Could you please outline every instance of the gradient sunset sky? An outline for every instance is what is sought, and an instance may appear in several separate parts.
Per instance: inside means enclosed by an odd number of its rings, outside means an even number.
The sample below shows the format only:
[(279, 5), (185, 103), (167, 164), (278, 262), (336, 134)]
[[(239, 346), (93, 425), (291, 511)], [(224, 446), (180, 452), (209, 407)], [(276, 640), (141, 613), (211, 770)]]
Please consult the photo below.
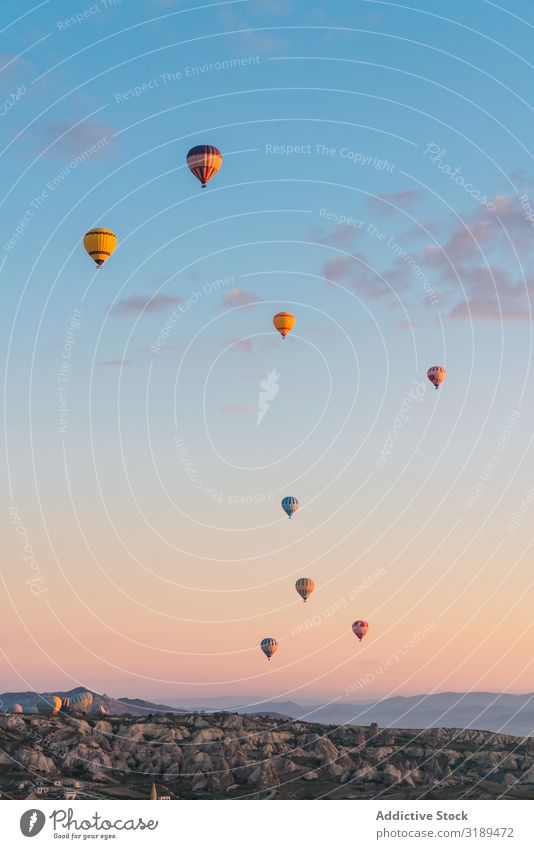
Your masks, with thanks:
[[(0, 690), (89, 688), (104, 693), (152, 698), (232, 697), (349, 699), (450, 690), (534, 691), (533, 645), (532, 296), (534, 292), (533, 3), (424, 2), (253, 0), (207, 3), (162, 0), (24, 3), (3, 3), (0, 111), (2, 166), (0, 265), (5, 414)], [(206, 143), (219, 146), (225, 161), (204, 192), (184, 164), (189, 147)], [(83, 251), (82, 236), (96, 224), (118, 234), (119, 248), (99, 272)], [(271, 316), (285, 308), (296, 314), (296, 327), (284, 342), (274, 329)], [(258, 403), (264, 380), (279, 389), (258, 425)], [(301, 575), (315, 579), (316, 590), (305, 606), (293, 588)], [(447, 379), (436, 392), (425, 376), (435, 363), (447, 367)], [(289, 522), (279, 505), (286, 494), (299, 497), (301, 509)], [(269, 664), (258, 647), (266, 635), (278, 639), (278, 651)], [(350, 627), (360, 617), (369, 621), (369, 633), (360, 645)]]

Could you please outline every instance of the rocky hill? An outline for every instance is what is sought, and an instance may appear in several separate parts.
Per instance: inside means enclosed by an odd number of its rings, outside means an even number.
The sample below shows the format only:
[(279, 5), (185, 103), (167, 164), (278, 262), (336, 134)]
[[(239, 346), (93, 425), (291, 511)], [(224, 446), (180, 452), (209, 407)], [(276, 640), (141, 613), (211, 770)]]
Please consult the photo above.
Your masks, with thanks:
[(449, 799), (456, 798), (534, 798), (534, 740), (474, 730), (431, 729), (426, 731), (379, 729), (374, 725), (338, 727), (259, 716), (221, 713), (210, 715), (197, 714), (163, 715), (151, 718), (41, 716), (0, 714), (0, 788), (4, 798), (28, 797), (27, 781), (53, 786), (53, 782), (76, 783), (81, 797), (147, 799), (153, 781), (161, 793), (177, 798), (405, 798)]

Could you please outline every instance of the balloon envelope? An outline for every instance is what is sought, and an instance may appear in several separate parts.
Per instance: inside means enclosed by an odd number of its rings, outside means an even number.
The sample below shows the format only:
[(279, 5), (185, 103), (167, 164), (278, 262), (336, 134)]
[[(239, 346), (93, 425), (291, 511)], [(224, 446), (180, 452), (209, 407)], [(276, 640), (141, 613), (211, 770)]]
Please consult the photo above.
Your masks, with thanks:
[(290, 519), (295, 511), (299, 508), (300, 504), (297, 498), (292, 496), (288, 496), (283, 498), (281, 502), (281, 506), (288, 516)]
[(309, 596), (313, 591), (315, 587), (314, 581), (309, 578), (300, 578), (295, 582), (295, 587), (297, 592), (302, 598), (305, 603)]
[(263, 652), (267, 657), (268, 661), (276, 651), (278, 647), (277, 641), (273, 638), (268, 637), (261, 640), (260, 647)]
[(368, 623), (363, 620), (356, 620), (352, 626), (352, 630), (360, 642), (366, 634), (368, 630)]
[(11, 712), (19, 714), (23, 714), (23, 709), (21, 705), (18, 703), (14, 703), (11, 708)]
[(189, 168), (194, 175), (201, 182), (202, 188), (205, 188), (208, 181), (217, 173), (221, 166), (222, 162), (222, 155), (219, 149), (211, 145), (198, 145), (189, 150), (187, 157), (187, 164)]
[(295, 323), (295, 318), (290, 312), (278, 312), (273, 318), (273, 323), (275, 327), (282, 336), (284, 338), (292, 329)]
[(433, 366), (428, 369), (427, 376), (430, 381), (434, 386), (437, 389), (446, 377), (446, 371), (444, 367), (440, 366)]
[(102, 227), (97, 227), (88, 231), (85, 235), (83, 241), (85, 249), (89, 255), (95, 262), (99, 269), (116, 249), (118, 241), (116, 235), (111, 231)]

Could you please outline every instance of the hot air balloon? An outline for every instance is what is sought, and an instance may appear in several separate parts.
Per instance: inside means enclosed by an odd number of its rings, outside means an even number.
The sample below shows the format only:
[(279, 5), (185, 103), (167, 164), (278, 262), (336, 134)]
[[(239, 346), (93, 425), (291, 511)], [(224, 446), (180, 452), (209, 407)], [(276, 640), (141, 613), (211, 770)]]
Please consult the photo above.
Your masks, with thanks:
[(104, 715), (108, 715), (109, 712), (107, 708), (102, 703), (98, 703), (97, 710), (99, 714)]
[(187, 157), (187, 164), (189, 168), (201, 183), (203, 189), (207, 183), (218, 171), (222, 163), (222, 155), (219, 149), (210, 145), (198, 145), (189, 150)]
[(291, 519), (294, 512), (299, 509), (300, 504), (297, 498), (292, 496), (288, 496), (283, 498), (281, 502), (281, 506), (288, 516)]
[(97, 227), (88, 231), (85, 235), (83, 240), (84, 246), (88, 254), (95, 262), (98, 268), (108, 259), (117, 247), (117, 236), (111, 231), (102, 227)]
[(70, 698), (70, 703), (75, 712), (86, 713), (93, 702), (93, 696), (91, 692), (85, 691), (81, 691), (76, 693)]
[(269, 660), (276, 651), (278, 647), (278, 642), (273, 638), (270, 637), (262, 639), (260, 644), (260, 648)]
[(353, 623), (352, 628), (353, 632), (360, 642), (366, 634), (368, 630), (368, 623), (363, 620), (357, 620)]
[(446, 375), (446, 371), (444, 367), (440, 366), (433, 366), (428, 369), (427, 376), (430, 381), (434, 386), (437, 390), (444, 379)]
[(21, 705), (18, 703), (14, 703), (11, 708), (11, 713), (21, 714), (23, 713), (23, 709)]
[(60, 697), (52, 694), (44, 694), (42, 695), (38, 695), (36, 701), (36, 706), (39, 713), (48, 714), (54, 713), (57, 704), (56, 700)]
[(273, 323), (275, 327), (282, 336), (284, 338), (292, 329), (295, 323), (295, 318), (290, 312), (279, 312), (273, 316)]
[(52, 716), (57, 715), (63, 706), (63, 702), (61, 697), (54, 695), (52, 698)]
[(314, 591), (315, 585), (313, 580), (309, 578), (301, 578), (296, 581), (295, 586), (296, 591), (302, 598), (305, 603), (307, 599), (311, 594)]

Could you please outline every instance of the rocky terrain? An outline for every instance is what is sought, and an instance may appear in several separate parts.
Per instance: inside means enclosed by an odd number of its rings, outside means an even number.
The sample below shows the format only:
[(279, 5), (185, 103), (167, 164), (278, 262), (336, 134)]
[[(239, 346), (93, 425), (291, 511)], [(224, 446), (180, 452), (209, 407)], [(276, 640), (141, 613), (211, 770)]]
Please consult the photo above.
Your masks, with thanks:
[(28, 798), (25, 781), (45, 785), (76, 783), (80, 795), (92, 798), (148, 798), (152, 782), (156, 782), (159, 794), (174, 798), (265, 798), (290, 799), (397, 798), (408, 799), (501, 798), (534, 798), (534, 740), (482, 731), (437, 728), (423, 731), (380, 729), (375, 726), (336, 726), (232, 713), (167, 715), (145, 718), (110, 716), (106, 718), (32, 715), (4, 713), (0, 715), (0, 788), (3, 798)]

